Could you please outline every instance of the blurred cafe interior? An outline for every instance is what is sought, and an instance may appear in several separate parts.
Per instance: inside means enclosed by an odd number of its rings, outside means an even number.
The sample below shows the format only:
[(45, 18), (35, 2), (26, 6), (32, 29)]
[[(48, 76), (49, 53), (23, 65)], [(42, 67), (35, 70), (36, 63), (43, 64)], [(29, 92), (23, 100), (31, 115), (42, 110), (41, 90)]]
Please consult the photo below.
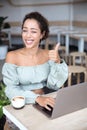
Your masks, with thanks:
[[(41, 13), (48, 19), (49, 23), (49, 28), (50, 32), (49, 36), (47, 40), (42, 42), (40, 45), (41, 48), (52, 49), (53, 46), (59, 42), (60, 42), (60, 46), (59, 51), (61, 58), (64, 58), (68, 65), (72, 65), (75, 63), (76, 65), (80, 65), (86, 67), (86, 63), (87, 59), (86, 60), (87, 46), (87, 1), (85, 0), (53, 0), (55, 1), (50, 0), (46, 1), (48, 0), (41, 1), (37, 0), (34, 1), (30, 0), (31, 1), (25, 0), (26, 1), (21, 0), (17, 1), (18, 0), (1, 0), (0, 3), (0, 14), (1, 20), (4, 19), (3, 22), (4, 26), (2, 27), (0, 27), (0, 45), (1, 43), (0, 50), (0, 66), (2, 67), (4, 61), (6, 56), (7, 52), (13, 50), (23, 47), (23, 42), (21, 38), (21, 26), (24, 15), (29, 12), (33, 11), (37, 11)], [(0, 71), (0, 80), (2, 80), (2, 76)], [(79, 57), (80, 59), (80, 60), (78, 59)], [(81, 59), (82, 56), (82, 61)], [(81, 63), (84, 62), (83, 64)], [(0, 70), (1, 72), (1, 68)]]
[[(87, 54), (87, 0), (37, 0), (0, 0), (0, 81), (2, 81), (2, 74), (1, 74), (3, 63), (4, 65), (6, 55), (8, 51), (10, 51), (18, 49), (23, 47), (23, 42), (21, 36), (21, 27), (22, 21), (25, 15), (26, 14), (32, 11), (37, 11), (39, 12), (47, 18), (49, 22), (49, 29), (50, 31), (48, 39), (47, 39), (40, 44), (40, 47), (44, 49), (52, 49), (55, 44), (60, 43), (59, 51), (60, 57), (64, 59), (66, 62), (69, 68), (69, 74), (68, 79), (64, 85), (61, 87), (66, 87), (71, 85), (76, 84), (87, 81)], [(3, 25), (1, 24), (2, 20), (3, 18)]]

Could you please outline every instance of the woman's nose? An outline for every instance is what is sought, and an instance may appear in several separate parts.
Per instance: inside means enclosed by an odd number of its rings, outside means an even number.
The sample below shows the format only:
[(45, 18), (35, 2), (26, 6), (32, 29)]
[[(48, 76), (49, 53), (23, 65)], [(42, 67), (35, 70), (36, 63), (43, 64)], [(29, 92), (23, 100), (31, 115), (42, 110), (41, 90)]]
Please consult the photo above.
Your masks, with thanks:
[(26, 36), (28, 37), (32, 36), (31, 35), (30, 31), (27, 31)]

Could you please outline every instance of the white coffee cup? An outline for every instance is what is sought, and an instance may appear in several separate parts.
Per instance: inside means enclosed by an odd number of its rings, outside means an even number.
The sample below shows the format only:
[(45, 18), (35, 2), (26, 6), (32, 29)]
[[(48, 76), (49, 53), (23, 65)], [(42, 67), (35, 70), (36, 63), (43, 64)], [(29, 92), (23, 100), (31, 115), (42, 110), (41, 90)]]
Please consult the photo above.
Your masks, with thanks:
[(25, 97), (21, 96), (16, 96), (11, 99), (11, 103), (14, 108), (21, 108), (25, 106)]

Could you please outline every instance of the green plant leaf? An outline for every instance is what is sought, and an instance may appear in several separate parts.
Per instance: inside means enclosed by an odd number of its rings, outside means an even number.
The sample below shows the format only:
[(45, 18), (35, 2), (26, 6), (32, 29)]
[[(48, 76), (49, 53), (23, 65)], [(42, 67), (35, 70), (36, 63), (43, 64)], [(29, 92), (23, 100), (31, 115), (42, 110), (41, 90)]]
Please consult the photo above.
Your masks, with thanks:
[(0, 104), (0, 119), (3, 115), (3, 108)]
[(6, 87), (4, 83), (2, 82), (0, 82), (0, 119), (3, 115), (3, 108), (2, 110), (3, 106), (8, 105), (10, 104), (10, 100), (8, 98), (5, 94), (5, 87)]

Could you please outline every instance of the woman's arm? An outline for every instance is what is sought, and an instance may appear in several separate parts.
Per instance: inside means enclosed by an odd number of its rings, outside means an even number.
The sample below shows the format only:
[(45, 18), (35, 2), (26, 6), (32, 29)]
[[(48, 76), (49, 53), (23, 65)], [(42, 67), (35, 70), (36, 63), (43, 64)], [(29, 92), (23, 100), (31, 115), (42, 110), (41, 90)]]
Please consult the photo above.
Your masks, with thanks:
[(58, 64), (60, 63), (56, 63), (52, 61), (49, 61), (50, 67), (50, 71), (47, 82), (47, 87), (50, 88), (57, 90), (58, 88), (62, 87), (63, 83), (64, 84), (68, 77), (68, 67), (64, 60), (62, 60), (62, 63)]
[(5, 82), (6, 87), (5, 92), (8, 98), (10, 99), (15, 96), (24, 96), (26, 100), (26, 103), (35, 103), (36, 98), (40, 95), (34, 93), (34, 92), (28, 90), (28, 91), (23, 89), (23, 87), (24, 86), (20, 85), (19, 78), (17, 72), (17, 66), (13, 64), (5, 63), (2, 69), (3, 79), (4, 84)]

